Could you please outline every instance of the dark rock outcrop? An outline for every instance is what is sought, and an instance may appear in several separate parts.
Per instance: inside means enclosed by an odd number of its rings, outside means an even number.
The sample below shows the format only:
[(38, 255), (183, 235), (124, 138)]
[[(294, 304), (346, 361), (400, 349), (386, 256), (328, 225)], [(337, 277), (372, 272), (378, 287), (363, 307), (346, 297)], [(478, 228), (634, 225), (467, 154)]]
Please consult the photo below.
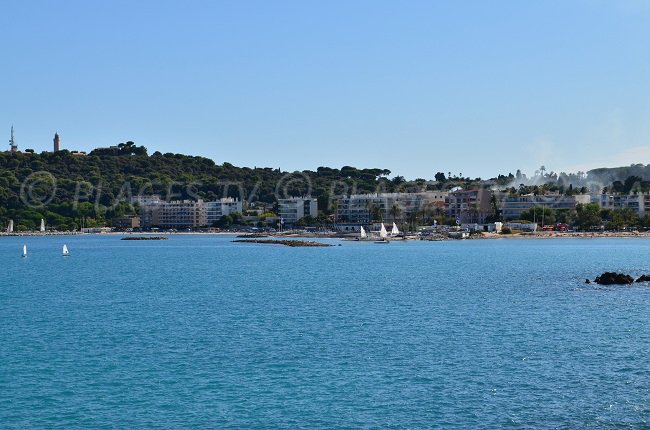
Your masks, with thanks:
[(634, 282), (634, 278), (629, 275), (624, 274), (620, 273), (610, 272), (605, 272), (601, 275), (596, 277), (595, 282), (602, 285), (622, 285), (631, 284)]
[(243, 239), (238, 239), (231, 242), (244, 243), (267, 244), (283, 245), (291, 247), (326, 247), (333, 246), (335, 245), (322, 243), (312, 241), (292, 240), (253, 239), (241, 240)]
[(132, 241), (153, 240), (165, 240), (169, 239), (167, 237), (157, 236), (127, 236), (122, 238), (121, 239), (121, 240)]
[(634, 282), (650, 282), (650, 275), (644, 275), (646, 274), (642, 275)]

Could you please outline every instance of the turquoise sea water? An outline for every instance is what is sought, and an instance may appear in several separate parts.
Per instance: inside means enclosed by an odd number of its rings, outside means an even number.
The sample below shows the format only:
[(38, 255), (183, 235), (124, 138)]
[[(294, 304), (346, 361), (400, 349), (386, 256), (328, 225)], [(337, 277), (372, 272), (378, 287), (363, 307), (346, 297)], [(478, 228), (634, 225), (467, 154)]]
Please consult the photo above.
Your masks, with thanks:
[[(650, 272), (650, 239), (495, 240), (446, 242), (393, 242), (388, 245), (332, 241), (343, 245), (329, 248), (294, 248), (230, 243), (231, 237), (177, 235), (166, 241), (136, 242), (120, 241), (118, 236), (0, 238), (0, 428), (644, 428), (650, 427), (650, 285), (603, 288), (583, 282), (608, 269), (639, 275)], [(71, 257), (61, 257), (62, 243), (69, 245)], [(29, 257), (20, 258), (22, 243), (28, 244)]]

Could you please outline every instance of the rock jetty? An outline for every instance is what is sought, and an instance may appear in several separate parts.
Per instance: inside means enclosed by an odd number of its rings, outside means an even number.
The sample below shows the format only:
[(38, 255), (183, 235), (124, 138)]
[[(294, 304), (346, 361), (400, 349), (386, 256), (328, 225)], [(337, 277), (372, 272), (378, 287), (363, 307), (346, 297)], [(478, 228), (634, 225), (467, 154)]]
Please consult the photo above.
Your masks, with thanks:
[(231, 242), (244, 243), (267, 244), (283, 245), (291, 247), (325, 247), (334, 246), (334, 245), (311, 241), (291, 240), (284, 240), (262, 239), (249, 239), (245, 240), (234, 240)]
[(127, 236), (120, 239), (123, 240), (137, 241), (146, 240), (165, 240), (169, 239), (167, 237), (159, 236)]

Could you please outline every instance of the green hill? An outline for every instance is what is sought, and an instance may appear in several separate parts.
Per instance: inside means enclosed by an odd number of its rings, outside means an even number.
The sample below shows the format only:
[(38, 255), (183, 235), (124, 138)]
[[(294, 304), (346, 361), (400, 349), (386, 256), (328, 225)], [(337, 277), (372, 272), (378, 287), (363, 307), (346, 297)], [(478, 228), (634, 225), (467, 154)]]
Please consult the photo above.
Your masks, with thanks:
[(315, 171), (283, 172), (278, 169), (237, 167), (227, 163), (219, 165), (207, 158), (177, 154), (156, 152), (149, 156), (145, 147), (128, 142), (112, 148), (98, 149), (85, 156), (64, 151), (53, 153), (0, 153), (0, 225), (6, 226), (9, 219), (13, 219), (18, 229), (36, 229), (44, 217), (49, 227), (77, 228), (84, 217), (86, 226), (105, 225), (112, 217), (136, 212), (137, 208), (130, 204), (130, 196), (158, 194), (165, 199), (201, 198), (211, 200), (226, 197), (243, 198), (250, 202), (274, 203), (277, 197), (311, 195), (319, 199), (319, 209), (327, 210), (331, 194), (370, 193), (380, 190), (392, 191), (403, 185), (403, 178), (387, 179), (390, 171), (382, 169), (359, 169), (348, 166), (337, 169), (321, 167)]

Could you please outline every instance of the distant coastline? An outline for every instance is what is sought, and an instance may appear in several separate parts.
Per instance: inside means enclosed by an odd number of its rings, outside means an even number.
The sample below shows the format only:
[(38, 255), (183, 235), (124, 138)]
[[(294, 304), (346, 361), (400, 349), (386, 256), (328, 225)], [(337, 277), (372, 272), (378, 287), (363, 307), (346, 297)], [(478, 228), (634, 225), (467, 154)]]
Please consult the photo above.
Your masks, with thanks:
[[(646, 232), (548, 232), (504, 234), (494, 233), (485, 233), (475, 234), (464, 240), (525, 239), (533, 239), (596, 238), (650, 238), (650, 231)], [(242, 232), (230, 231), (220, 231), (218, 232), (141, 232), (135, 233), (113, 232), (91, 233), (69, 232), (50, 232), (46, 233), (36, 232), (8, 233), (0, 233), (0, 237), (48, 237), (71, 236), (119, 236), (128, 237), (136, 235), (141, 236), (237, 236)], [(264, 235), (269, 237), (284, 238), (312, 238), (335, 239), (354, 239), (357, 235), (333, 233), (326, 234), (320, 233), (293, 233), (275, 233)], [(426, 241), (426, 238), (398, 238), (390, 240), (399, 242), (404, 241)], [(459, 240), (450, 238), (442, 240)]]

